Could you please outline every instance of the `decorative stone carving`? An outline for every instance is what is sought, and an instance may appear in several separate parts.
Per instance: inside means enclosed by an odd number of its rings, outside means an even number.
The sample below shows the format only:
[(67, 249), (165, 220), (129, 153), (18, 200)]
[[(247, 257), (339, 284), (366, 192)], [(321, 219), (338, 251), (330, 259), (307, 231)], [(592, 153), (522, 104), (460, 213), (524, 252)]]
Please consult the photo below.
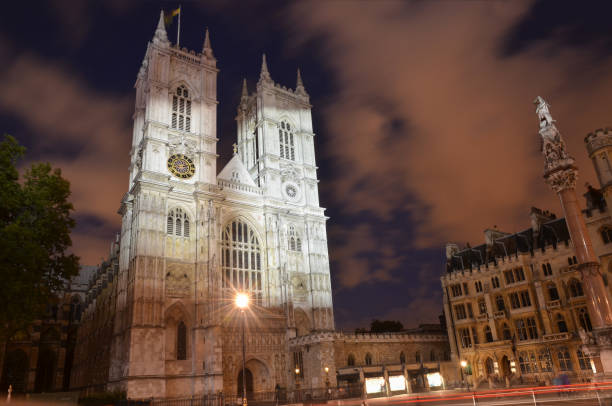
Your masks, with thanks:
[(196, 149), (196, 144), (193, 140), (189, 140), (183, 135), (178, 136), (170, 136), (170, 155), (175, 154), (183, 154), (192, 157)]
[(574, 160), (566, 151), (565, 144), (560, 133), (555, 125), (555, 121), (550, 114), (549, 105), (544, 99), (539, 96), (533, 101), (536, 106), (536, 114), (538, 115), (540, 127), (539, 133), (542, 138), (541, 150), (545, 159), (545, 169), (544, 178), (554, 191), (558, 193), (566, 189), (574, 189), (577, 177), (577, 171), (574, 165)]
[(183, 297), (188, 296), (190, 292), (191, 280), (190, 276), (191, 272), (188, 265), (182, 264), (169, 264), (167, 268), (166, 279), (166, 295), (170, 297)]

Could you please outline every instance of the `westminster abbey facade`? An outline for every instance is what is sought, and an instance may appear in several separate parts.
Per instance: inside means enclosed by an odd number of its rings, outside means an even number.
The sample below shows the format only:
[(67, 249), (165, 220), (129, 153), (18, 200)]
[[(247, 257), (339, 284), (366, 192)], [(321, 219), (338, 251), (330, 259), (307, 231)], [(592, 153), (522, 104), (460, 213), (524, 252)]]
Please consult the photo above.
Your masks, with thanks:
[(128, 190), (121, 202), (122, 229), (114, 252), (91, 286), (79, 335), (71, 387), (125, 391), (130, 398), (187, 396), (219, 392), (236, 393), (242, 383), (242, 317), (233, 302), (237, 292), (247, 292), (251, 302), (246, 312), (246, 379), (248, 391), (273, 391), (276, 385), (288, 387), (288, 372), (294, 369), (287, 342), (289, 338), (314, 332), (333, 331), (334, 325), (324, 209), (319, 206), (310, 100), (298, 74), (296, 90), (284, 88), (272, 81), (264, 58), (255, 91), (248, 92), (246, 80), (237, 113), (237, 137), (233, 157), (223, 169), (217, 172), (217, 67), (207, 32), (200, 54), (170, 45), (161, 17), (153, 39), (149, 44), (135, 85), (136, 97)]

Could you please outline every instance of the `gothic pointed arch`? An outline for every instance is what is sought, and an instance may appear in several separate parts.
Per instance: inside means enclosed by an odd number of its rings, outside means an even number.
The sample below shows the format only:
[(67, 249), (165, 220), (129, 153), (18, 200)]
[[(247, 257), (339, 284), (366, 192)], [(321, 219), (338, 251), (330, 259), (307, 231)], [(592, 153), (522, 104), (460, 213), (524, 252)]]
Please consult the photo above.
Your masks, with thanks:
[(312, 328), (312, 324), (310, 319), (305, 311), (297, 307), (294, 311), (294, 316), (296, 328), (297, 336), (301, 336), (309, 334)]
[(164, 316), (165, 352), (165, 359), (170, 361), (173, 360), (180, 361), (190, 359), (190, 348), (191, 344), (189, 339), (190, 335), (189, 332), (191, 324), (191, 317), (185, 306), (181, 301), (177, 301), (166, 309)]
[(259, 304), (263, 303), (263, 251), (257, 231), (246, 218), (241, 216), (231, 219), (223, 228), (221, 239), (221, 261), (223, 294), (226, 299), (232, 299), (237, 291), (244, 291), (248, 292), (252, 300)]

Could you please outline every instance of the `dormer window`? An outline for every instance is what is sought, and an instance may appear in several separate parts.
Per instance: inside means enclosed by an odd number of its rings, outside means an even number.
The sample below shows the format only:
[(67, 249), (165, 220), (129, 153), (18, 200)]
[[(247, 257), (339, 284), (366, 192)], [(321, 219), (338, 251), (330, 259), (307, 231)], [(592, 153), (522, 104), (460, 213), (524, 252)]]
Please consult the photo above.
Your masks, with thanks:
[(295, 155), (294, 136), (293, 132), (289, 123), (285, 121), (281, 121), (279, 128), (279, 139), (280, 157), (286, 159), (295, 160)]
[(182, 85), (177, 88), (172, 100), (172, 111), (171, 128), (189, 132), (191, 128), (191, 101), (189, 97), (189, 92), (185, 86)]

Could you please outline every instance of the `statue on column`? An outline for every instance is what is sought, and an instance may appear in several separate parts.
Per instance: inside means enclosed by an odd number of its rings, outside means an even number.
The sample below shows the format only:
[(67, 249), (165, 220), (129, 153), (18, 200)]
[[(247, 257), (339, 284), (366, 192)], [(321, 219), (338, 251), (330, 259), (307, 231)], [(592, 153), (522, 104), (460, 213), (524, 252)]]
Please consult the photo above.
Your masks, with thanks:
[(539, 134), (541, 135), (541, 150), (545, 159), (544, 169), (545, 169), (544, 177), (546, 181), (557, 193), (565, 189), (574, 188), (577, 177), (577, 171), (574, 165), (574, 160), (566, 151), (565, 144), (550, 112), (549, 105), (542, 97), (538, 96), (534, 101), (536, 105), (536, 114), (538, 115), (540, 126)]

